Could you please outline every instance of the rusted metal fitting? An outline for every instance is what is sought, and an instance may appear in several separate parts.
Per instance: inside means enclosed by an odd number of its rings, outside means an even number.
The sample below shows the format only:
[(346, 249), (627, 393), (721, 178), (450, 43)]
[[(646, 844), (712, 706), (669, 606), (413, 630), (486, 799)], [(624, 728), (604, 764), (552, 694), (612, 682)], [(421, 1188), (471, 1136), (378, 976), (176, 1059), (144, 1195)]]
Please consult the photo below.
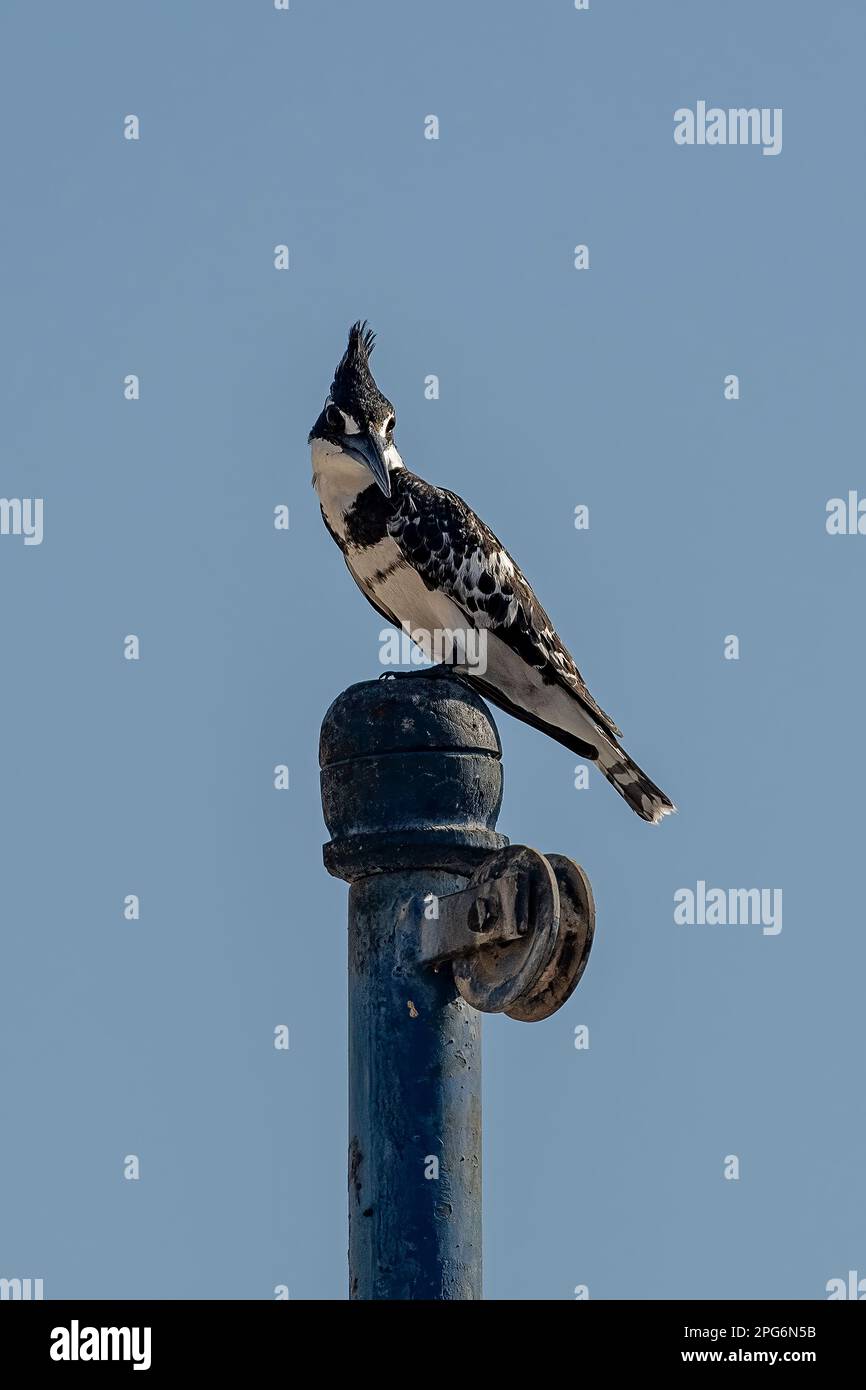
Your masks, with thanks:
[(594, 935), (595, 909), (590, 884), (580, 865), (562, 855), (544, 855), (526, 846), (509, 846), (485, 858), (476, 868), (464, 890), (435, 899), (414, 900), (405, 910), (415, 917), (413, 936), (419, 962), (435, 968), (450, 965), (457, 989), (465, 1001), (480, 1012), (502, 1012), (519, 1021), (540, 1021), (558, 1010), (572, 994), (585, 968)]

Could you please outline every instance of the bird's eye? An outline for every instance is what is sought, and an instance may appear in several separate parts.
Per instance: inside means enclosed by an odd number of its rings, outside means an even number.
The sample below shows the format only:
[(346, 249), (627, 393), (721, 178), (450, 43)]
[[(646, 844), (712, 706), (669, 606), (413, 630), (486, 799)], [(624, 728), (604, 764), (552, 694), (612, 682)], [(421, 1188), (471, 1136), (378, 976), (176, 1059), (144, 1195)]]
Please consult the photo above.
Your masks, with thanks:
[(385, 428), (387, 434), (392, 433), (395, 427), (396, 423), (395, 416), (392, 415), (386, 423)]
[(329, 426), (334, 429), (342, 432), (345, 427), (344, 419), (341, 411), (335, 405), (329, 405), (326, 410), (326, 421)]

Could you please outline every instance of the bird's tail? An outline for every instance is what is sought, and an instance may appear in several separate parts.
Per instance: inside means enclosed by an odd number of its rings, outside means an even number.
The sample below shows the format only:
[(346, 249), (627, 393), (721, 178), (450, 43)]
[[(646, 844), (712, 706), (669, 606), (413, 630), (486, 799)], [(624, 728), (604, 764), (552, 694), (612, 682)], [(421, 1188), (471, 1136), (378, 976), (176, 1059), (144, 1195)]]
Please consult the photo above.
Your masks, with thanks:
[(644, 773), (615, 741), (606, 739), (601, 746), (598, 758), (598, 765), (610, 783), (638, 816), (649, 823), (656, 824), (665, 816), (675, 811), (676, 807), (664, 792)]

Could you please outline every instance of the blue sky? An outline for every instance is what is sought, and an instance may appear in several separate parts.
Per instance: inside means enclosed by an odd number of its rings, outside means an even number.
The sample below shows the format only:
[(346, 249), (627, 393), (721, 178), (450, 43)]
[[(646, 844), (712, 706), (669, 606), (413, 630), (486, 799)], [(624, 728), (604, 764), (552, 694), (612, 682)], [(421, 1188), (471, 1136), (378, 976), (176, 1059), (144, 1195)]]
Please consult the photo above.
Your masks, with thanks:
[[(0, 25), (3, 172), (2, 495), (44, 498), (44, 543), (0, 535), (4, 628), (2, 1091), (3, 1276), (43, 1277), (46, 1297), (269, 1297), (280, 1282), (297, 1298), (345, 1297), (345, 889), (322, 870), (316, 738), (323, 713), (343, 687), (379, 673), (379, 619), (354, 588), (317, 514), (306, 442), (352, 320), (366, 316), (377, 330), (376, 377), (398, 410), (398, 443), (410, 468), (466, 497), (515, 554), (633, 755), (681, 806), (658, 830), (640, 823), (598, 778), (576, 792), (573, 755), (501, 715), (506, 785), (500, 828), (513, 840), (575, 856), (591, 875), (599, 917), (590, 967), (569, 1006), (540, 1026), (485, 1019), (485, 1284), (488, 1298), (651, 1297), (823, 1297), (826, 1280), (866, 1266), (863, 1115), (862, 742), (864, 538), (827, 536), (826, 501), (866, 487), (861, 455), (864, 11), (855, 2), (603, 3), (366, 3), (117, 3), (4, 5)], [(675, 145), (673, 111), (697, 104), (783, 108), (782, 152)], [(697, 884), (783, 890), (784, 929), (675, 925), (674, 892)], [(290, 766), (290, 791), (273, 791), (274, 764)], [(141, 920), (123, 921), (126, 894), (140, 894)], [(292, 1030), (288, 1054), (271, 1046), (278, 1023)], [(124, 1156), (140, 1156), (140, 1181), (123, 1180)], [(273, 246), (286, 243), (291, 269), (274, 270)], [(122, 659), (129, 633), (140, 636), (141, 660)], [(278, 503), (291, 508), (288, 533), (271, 524)], [(590, 246), (590, 269), (572, 268), (576, 244)], [(140, 376), (140, 400), (123, 399), (126, 375)], [(140, 140), (122, 138), (127, 114), (140, 117)], [(590, 507), (589, 530), (574, 530), (575, 505)], [(423, 139), (427, 115), (439, 116), (440, 140)], [(739, 636), (740, 660), (723, 659), (727, 635)], [(739, 1181), (722, 1177), (729, 1154), (740, 1157)], [(739, 376), (740, 399), (723, 399), (728, 374)], [(572, 1046), (578, 1024), (590, 1028), (589, 1050)]]

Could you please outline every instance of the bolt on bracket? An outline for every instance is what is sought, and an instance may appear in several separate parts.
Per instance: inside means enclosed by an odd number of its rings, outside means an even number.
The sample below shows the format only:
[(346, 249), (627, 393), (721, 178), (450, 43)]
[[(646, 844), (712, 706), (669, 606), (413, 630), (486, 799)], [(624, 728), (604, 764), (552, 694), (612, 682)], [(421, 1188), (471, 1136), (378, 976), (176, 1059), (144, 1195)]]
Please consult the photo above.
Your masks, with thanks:
[(413, 899), (404, 911), (414, 918), (412, 934), (419, 963), (436, 968), (449, 964), (458, 990), (465, 1001), (481, 1012), (502, 1012), (521, 1021), (541, 1021), (565, 1004), (579, 981), (587, 961), (594, 933), (595, 911), (590, 882), (578, 864), (562, 855), (543, 855), (531, 848), (511, 845), (485, 858), (473, 873), (465, 889), (438, 898), (431, 914), (429, 899)]

